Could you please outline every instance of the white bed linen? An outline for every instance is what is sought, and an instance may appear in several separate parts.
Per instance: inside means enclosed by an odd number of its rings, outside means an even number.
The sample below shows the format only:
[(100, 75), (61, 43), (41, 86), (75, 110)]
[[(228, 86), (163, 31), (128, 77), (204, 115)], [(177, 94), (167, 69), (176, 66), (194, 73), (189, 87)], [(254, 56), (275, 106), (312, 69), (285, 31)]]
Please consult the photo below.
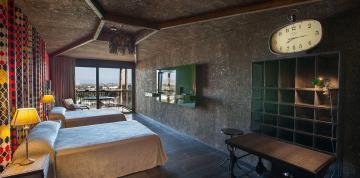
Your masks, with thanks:
[(88, 126), (60, 129), (55, 143), (56, 157), (56, 170), (57, 178), (79, 178), (94, 177), (111, 178), (123, 176), (132, 173), (152, 168), (164, 164), (167, 158), (162, 146), (159, 136), (143, 125), (136, 121), (126, 121), (122, 122), (117, 122)]

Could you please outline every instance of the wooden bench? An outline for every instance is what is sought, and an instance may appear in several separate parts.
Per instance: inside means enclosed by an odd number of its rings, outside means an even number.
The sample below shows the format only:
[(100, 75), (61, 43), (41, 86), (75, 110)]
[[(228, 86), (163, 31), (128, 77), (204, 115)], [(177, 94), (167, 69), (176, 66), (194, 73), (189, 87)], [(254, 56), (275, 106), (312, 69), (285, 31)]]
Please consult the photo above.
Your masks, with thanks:
[[(237, 148), (252, 154), (268, 160), (272, 163), (271, 177), (280, 177), (284, 171), (289, 172), (295, 177), (302, 177), (306, 176), (308, 178), (312, 177), (316, 178), (323, 177), (331, 163), (335, 160), (334, 156), (302, 147), (292, 144), (280, 141), (274, 138), (254, 133), (244, 135), (226, 140), (226, 144), (234, 148)], [(233, 155), (231, 159), (236, 159), (233, 152)], [(233, 173), (232, 172), (232, 177), (235, 177)]]

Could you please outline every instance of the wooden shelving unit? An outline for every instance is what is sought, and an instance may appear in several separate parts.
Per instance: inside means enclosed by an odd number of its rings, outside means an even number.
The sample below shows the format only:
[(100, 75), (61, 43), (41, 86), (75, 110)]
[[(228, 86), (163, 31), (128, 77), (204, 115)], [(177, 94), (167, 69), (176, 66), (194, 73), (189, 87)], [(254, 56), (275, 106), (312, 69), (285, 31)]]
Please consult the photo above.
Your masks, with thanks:
[[(282, 59), (261, 61), (254, 62), (252, 66), (252, 130), (258, 132), (281, 139), (285, 141), (309, 147), (313, 149), (335, 154), (337, 147), (338, 104), (339, 88), (339, 65), (340, 59), (338, 53), (327, 53)], [(312, 84), (312, 80), (320, 77), (330, 81), (330, 94), (326, 95), (322, 88), (317, 88)]]

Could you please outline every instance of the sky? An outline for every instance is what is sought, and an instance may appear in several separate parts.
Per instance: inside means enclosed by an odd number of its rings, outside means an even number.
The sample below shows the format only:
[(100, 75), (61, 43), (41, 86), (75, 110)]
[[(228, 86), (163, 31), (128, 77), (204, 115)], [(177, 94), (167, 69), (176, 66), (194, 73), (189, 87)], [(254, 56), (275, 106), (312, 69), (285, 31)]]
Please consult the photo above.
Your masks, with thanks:
[[(96, 82), (96, 68), (86, 67), (76, 67), (75, 70), (75, 81), (76, 85), (87, 83), (91, 83), (95, 84)], [(119, 68), (99, 68), (99, 82), (102, 83), (119, 83)], [(128, 75), (129, 77), (128, 81), (131, 81), (131, 75)]]

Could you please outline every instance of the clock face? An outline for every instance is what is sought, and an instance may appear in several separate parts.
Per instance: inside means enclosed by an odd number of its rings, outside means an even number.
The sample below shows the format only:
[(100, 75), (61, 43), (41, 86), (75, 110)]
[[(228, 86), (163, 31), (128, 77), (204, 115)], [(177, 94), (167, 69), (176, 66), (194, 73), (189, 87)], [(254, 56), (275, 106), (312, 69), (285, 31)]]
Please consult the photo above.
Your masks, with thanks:
[(286, 26), (274, 32), (271, 37), (270, 42), (270, 48), (273, 52), (283, 54), (290, 53), (294, 53), (304, 51), (310, 49), (314, 47), (321, 41), (322, 37), (322, 27), (319, 21), (313, 20), (304, 20), (302, 21), (296, 22)]

